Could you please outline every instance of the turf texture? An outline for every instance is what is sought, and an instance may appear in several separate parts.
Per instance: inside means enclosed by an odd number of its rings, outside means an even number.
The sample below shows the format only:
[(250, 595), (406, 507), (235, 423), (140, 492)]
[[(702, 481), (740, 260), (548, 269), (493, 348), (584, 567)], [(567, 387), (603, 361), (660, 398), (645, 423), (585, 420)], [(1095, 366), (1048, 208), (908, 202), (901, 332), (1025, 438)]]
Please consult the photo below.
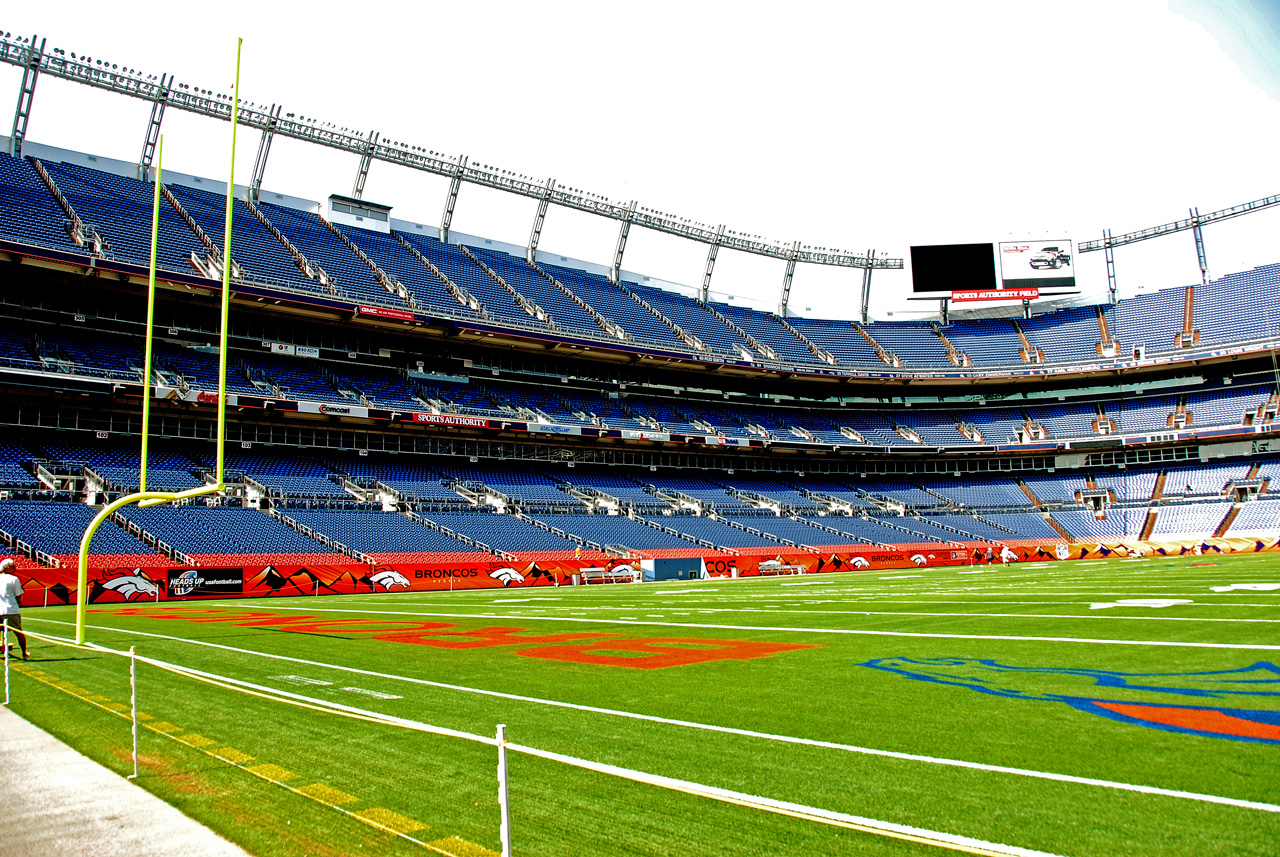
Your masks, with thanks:
[[(142, 603), (90, 609), (89, 641), (303, 698), (486, 736), (505, 723), (510, 741), (600, 763), (911, 827), (1063, 855), (1273, 855), (1280, 838), (1280, 638), (1280, 556), (1256, 555), (982, 566), (761, 579), (256, 600)], [(138, 707), (145, 715), (140, 784), (255, 854), (487, 854), (499, 851), (495, 748), (246, 694), (141, 664)], [(718, 802), (515, 753), (510, 754), (513, 853), (524, 855), (942, 854), (941, 848)], [(130, 772), (128, 661), (116, 656), (33, 640), (29, 664), (13, 664), (12, 709), (115, 771)], [(25, 610), (28, 630), (70, 639), (72, 608)]]

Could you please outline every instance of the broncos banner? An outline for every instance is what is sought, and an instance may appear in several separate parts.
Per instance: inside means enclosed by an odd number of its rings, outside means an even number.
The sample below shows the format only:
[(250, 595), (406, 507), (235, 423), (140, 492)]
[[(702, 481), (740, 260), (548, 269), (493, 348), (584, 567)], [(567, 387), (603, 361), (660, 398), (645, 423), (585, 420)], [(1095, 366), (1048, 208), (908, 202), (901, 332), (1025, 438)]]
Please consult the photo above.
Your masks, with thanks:
[[(525, 560), (510, 562), (496, 560), (471, 563), (441, 562), (321, 565), (264, 564), (213, 568), (90, 567), (88, 602), (105, 603), (230, 598), (551, 586), (590, 582), (622, 583), (646, 578), (642, 560), (616, 559), (604, 564), (581, 560)], [(719, 553), (698, 554), (701, 578), (723, 578), (866, 571), (1002, 563), (1280, 551), (1280, 536), (1268, 539), (1236, 538), (1171, 541), (1143, 541), (938, 545), (917, 550), (861, 547), (845, 551), (792, 550), (772, 555), (750, 556)], [(23, 607), (75, 603), (75, 568), (24, 568), (17, 572), (24, 586)]]

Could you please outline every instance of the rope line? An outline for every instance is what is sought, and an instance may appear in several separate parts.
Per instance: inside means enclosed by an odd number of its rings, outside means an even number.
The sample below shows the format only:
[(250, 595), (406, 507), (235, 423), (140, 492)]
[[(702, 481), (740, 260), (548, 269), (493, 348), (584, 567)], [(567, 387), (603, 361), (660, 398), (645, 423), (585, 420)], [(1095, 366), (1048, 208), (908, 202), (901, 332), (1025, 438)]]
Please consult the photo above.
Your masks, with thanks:
[[(1047, 852), (1027, 849), (862, 817), (615, 766), (506, 741), (507, 750), (635, 782), (780, 815), (984, 857), (1055, 857)], [(137, 660), (173, 674), (223, 689), (300, 708), (360, 721), (460, 739), (496, 747), (500, 742), (495, 738), (442, 727), (270, 688), (250, 682), (138, 655)], [(39, 634), (37, 639), (94, 652), (129, 657), (129, 653), (90, 643), (81, 645), (55, 637)], [(404, 837), (425, 846), (412, 837)]]

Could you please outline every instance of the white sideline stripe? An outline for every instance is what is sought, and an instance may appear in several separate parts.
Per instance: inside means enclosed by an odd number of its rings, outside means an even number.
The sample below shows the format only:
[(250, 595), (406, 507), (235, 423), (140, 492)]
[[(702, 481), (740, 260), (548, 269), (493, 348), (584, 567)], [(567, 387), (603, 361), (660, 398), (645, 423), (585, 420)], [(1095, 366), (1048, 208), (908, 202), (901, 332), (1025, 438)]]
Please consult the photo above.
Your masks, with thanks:
[[(106, 626), (88, 626), (94, 629), (167, 640), (356, 674), (516, 701), (683, 727), (724, 734), (856, 753), (864, 755), (990, 772), (1184, 799), (1276, 813), (1280, 813), (1280, 805), (1185, 791), (1078, 776), (899, 752), (682, 720), (469, 687), (262, 652), (205, 641)], [(30, 620), (68, 626), (74, 623), (30, 617)]]
[[(859, 629), (827, 629), (774, 626), (751, 626), (723, 624), (545, 616), (510, 614), (502, 615), (487, 613), (482, 617), (526, 621), (531, 620), (685, 628), (696, 628), (700, 629), (881, 636), (917, 638), (1051, 642), (1159, 647), (1199, 648), (1280, 651), (1280, 645), (1169, 641), (1154, 641), (1059, 637), (954, 634), (886, 631)], [(270, 609), (304, 612), (353, 613), (475, 619), (477, 614), (425, 611), (381, 611), (326, 608), (290, 607), (273, 604)]]
[[(1058, 857), (1050, 853), (1001, 844), (953, 834), (873, 819), (745, 793), (597, 762), (511, 742), (503, 742), (507, 749), (632, 781), (821, 823), (855, 829), (862, 829), (939, 846), (952, 845), (959, 849), (1007, 855), (1011, 857)], [(272, 701), (300, 703), (311, 708), (329, 710), (388, 725), (481, 743), (496, 747), (501, 746), (497, 739), (267, 687), (262, 685), (139, 655), (139, 660), (165, 670), (233, 688), (239, 688)], [(91, 645), (90, 647), (122, 656), (128, 653)]]
[(722, 608), (723, 612), (778, 613), (809, 615), (824, 615), (847, 616), (863, 615), (908, 616), (968, 617), (983, 618), (1017, 618), (1038, 619), (1042, 618), (1067, 619), (1164, 621), (1246, 623), (1280, 623), (1280, 619), (1244, 619), (1155, 616), (1129, 616), (1098, 614), (1023, 614), (899, 611), (835, 610), (815, 610), (747, 608), (735, 609)]
[(508, 742), (508, 749), (638, 782), (736, 804), (749, 806), (795, 817), (853, 828), (866, 828), (918, 839), (934, 840), (934, 844), (950, 844), (961, 848), (1020, 857), (1055, 857), (1050, 853), (888, 822), (766, 798), (653, 774), (643, 774), (603, 763), (584, 763), (576, 758)]

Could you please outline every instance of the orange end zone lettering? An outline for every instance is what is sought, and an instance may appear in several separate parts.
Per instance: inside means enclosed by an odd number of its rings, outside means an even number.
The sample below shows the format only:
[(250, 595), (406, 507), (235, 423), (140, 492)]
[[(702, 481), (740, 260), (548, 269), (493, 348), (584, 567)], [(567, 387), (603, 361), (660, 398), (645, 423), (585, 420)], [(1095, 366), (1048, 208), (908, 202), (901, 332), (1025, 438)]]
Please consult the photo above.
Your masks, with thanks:
[(405, 634), (397, 633), (380, 635), (374, 638), (379, 640), (406, 643), (452, 649), (465, 649), (534, 643), (539, 644), (561, 643), (575, 640), (596, 639), (611, 635), (596, 633), (578, 633), (535, 636), (517, 636), (517, 632), (523, 632), (529, 629), (517, 627), (490, 627), (469, 631), (456, 631), (445, 633), (411, 633)]
[[(287, 626), (285, 630), (304, 633), (337, 634), (354, 632), (359, 633), (390, 634), (437, 631), (454, 627), (453, 623), (435, 622), (423, 622), (407, 620), (353, 619), (341, 619), (314, 621), (315, 617), (302, 617), (303, 621)], [(380, 636), (375, 639), (385, 639)]]
[(774, 655), (782, 652), (819, 647), (811, 645), (691, 638), (650, 638), (634, 640), (617, 640), (571, 645), (560, 645), (521, 650), (516, 653), (521, 656), (609, 666), (620, 666), (643, 669), (655, 669), (724, 660), (746, 660)]

